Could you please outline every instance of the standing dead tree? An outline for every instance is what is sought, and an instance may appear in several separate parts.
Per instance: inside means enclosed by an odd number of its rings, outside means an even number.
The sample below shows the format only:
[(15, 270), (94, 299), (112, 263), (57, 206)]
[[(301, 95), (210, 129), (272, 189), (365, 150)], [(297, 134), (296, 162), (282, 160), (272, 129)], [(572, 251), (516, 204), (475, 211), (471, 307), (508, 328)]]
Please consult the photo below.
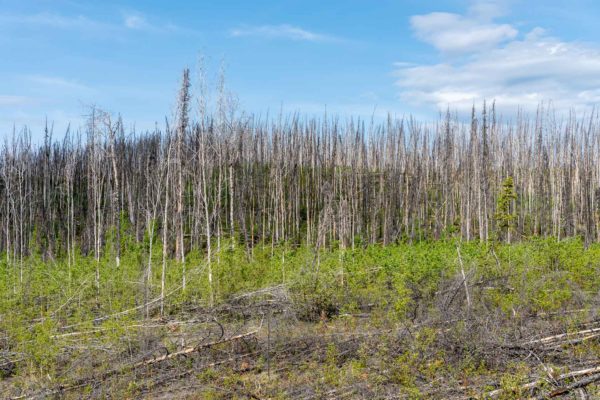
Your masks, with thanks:
[[(421, 124), (413, 119), (366, 123), (355, 119), (285, 117), (261, 118), (235, 113), (235, 106), (222, 89), (216, 114), (210, 112), (202, 82), (198, 98), (199, 112), (195, 121), (190, 112), (192, 86), (187, 68), (183, 74), (174, 126), (144, 134), (126, 133), (122, 121), (92, 107), (82, 141), (69, 131), (63, 141), (51, 141), (51, 126), (44, 144), (31, 144), (29, 131), (15, 132), (12, 139), (5, 141), (0, 156), (0, 249), (5, 255), (6, 263), (15, 270), (14, 290), (22, 284), (25, 271), (23, 260), (31, 251), (41, 251), (44, 255), (67, 254), (73, 264), (77, 248), (93, 254), (97, 264), (95, 284), (97, 291), (101, 284), (101, 256), (107, 243), (115, 251), (115, 264), (120, 264), (122, 233), (139, 241), (161, 235), (163, 256), (161, 285), (165, 284), (167, 261), (173, 253), (182, 269), (182, 286), (186, 286), (186, 255), (194, 249), (206, 253), (208, 279), (212, 282), (212, 261), (217, 262), (223, 239), (251, 248), (257, 244), (336, 244), (344, 248), (367, 244), (454, 236), (485, 241), (495, 237), (513, 240), (532, 235), (563, 237), (580, 235), (588, 242), (600, 239), (600, 126), (597, 113), (582, 119), (573, 115), (557, 119), (550, 110), (541, 108), (533, 120), (520, 113), (514, 121), (500, 122), (494, 106), (472, 111), (471, 123), (462, 123), (447, 112), (438, 124)], [(498, 209), (498, 199), (509, 176), (514, 195), (503, 211)], [(152, 280), (152, 241), (145, 269), (146, 281)], [(496, 216), (510, 213), (510, 229), (500, 236), (499, 230), (507, 229)]]

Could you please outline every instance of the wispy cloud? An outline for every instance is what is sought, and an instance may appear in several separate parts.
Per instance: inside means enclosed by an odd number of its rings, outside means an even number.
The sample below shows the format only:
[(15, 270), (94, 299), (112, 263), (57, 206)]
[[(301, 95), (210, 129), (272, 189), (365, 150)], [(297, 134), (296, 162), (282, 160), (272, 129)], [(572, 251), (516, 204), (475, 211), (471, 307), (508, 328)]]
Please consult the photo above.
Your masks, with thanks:
[(467, 14), (472, 18), (479, 20), (486, 20), (490, 21), (499, 17), (507, 15), (510, 11), (509, 4), (512, 0), (471, 0), (471, 1), (467, 10)]
[(230, 36), (235, 37), (245, 37), (250, 36), (286, 39), (299, 41), (322, 42), (338, 42), (342, 39), (330, 35), (314, 32), (295, 26), (287, 24), (283, 24), (279, 25), (271, 25), (251, 26), (239, 27), (230, 31)]
[(144, 17), (140, 15), (128, 15), (124, 16), (124, 21), (123, 21), (126, 28), (139, 30), (140, 29), (146, 29), (150, 27), (150, 26)]
[(121, 13), (121, 20), (118, 19), (118, 14), (116, 19), (100, 20), (83, 15), (67, 15), (49, 12), (45, 12), (30, 14), (0, 14), (0, 25), (9, 26), (12, 28), (19, 28), (24, 27), (36, 29), (43, 28), (48, 28), (64, 30), (72, 30), (89, 33), (96, 33), (104, 35), (109, 35), (122, 34), (127, 31), (136, 31), (149, 33), (192, 34), (199, 34), (194, 30), (185, 28), (171, 22), (161, 20), (154, 18), (150, 18), (136, 11), (130, 11)]
[(54, 13), (42, 12), (33, 14), (0, 14), (0, 22), (5, 25), (12, 25), (40, 27), (49, 27), (59, 29), (83, 29), (87, 30), (100, 29), (113, 29), (113, 25), (92, 19), (82, 15), (65, 15)]
[(24, 96), (6, 95), (0, 95), (0, 106), (8, 107), (21, 106), (26, 105), (31, 103), (32, 101), (33, 100), (28, 97)]
[(76, 80), (68, 79), (60, 77), (43, 75), (28, 75), (24, 77), (28, 81), (34, 84), (54, 87), (63, 89), (67, 89), (81, 91), (88, 91), (92, 89), (89, 86), (85, 85), (80, 82)]
[(183, 27), (171, 22), (163, 21), (155, 18), (151, 18), (137, 11), (128, 11), (123, 13), (122, 25), (128, 30), (143, 31), (153, 33), (166, 33), (177, 34), (198, 35), (201, 33), (195, 30)]

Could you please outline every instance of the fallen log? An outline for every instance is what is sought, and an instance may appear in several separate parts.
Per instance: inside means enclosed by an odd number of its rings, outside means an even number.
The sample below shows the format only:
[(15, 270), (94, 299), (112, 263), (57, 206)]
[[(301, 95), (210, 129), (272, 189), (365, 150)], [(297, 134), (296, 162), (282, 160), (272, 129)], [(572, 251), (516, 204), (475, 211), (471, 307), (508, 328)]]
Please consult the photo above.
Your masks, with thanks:
[[(594, 374), (593, 376), (600, 374), (600, 365), (595, 367), (590, 368), (569, 372), (555, 377), (555, 381), (560, 382), (572, 378)], [(521, 386), (520, 387), (521, 390), (528, 390), (533, 389), (539, 386), (547, 380), (540, 379)], [(484, 398), (494, 398), (498, 396), (504, 392), (504, 389), (496, 389), (486, 394)], [(578, 386), (568, 390), (573, 390), (582, 386)], [(594, 382), (600, 378), (598, 378), (587, 384)], [(556, 395), (552, 397), (556, 397)]]
[(564, 333), (550, 336), (522, 343), (521, 346), (529, 346), (537, 344), (546, 344), (570, 337), (575, 336), (587, 334), (591, 334), (600, 332), (600, 327), (594, 328), (573, 332)]
[(600, 333), (596, 333), (598, 334), (593, 334), (589, 335), (579, 338), (568, 340), (558, 342), (547, 347), (545, 348), (548, 350), (558, 349), (565, 346), (570, 345), (574, 345), (582, 343), (586, 341), (600, 337)]
[(551, 398), (563, 395), (575, 390), (582, 388), (600, 380), (600, 373), (589, 376), (581, 380), (562, 387), (556, 389), (547, 394), (541, 395), (536, 398), (541, 400), (544, 399)]
[(258, 329), (242, 334), (237, 335), (223, 339), (218, 340), (213, 342), (200, 344), (195, 346), (188, 347), (176, 352), (163, 355), (159, 357), (139, 362), (133, 366), (136, 367), (151, 365), (157, 363), (177, 357), (199, 351), (199, 350), (221, 344), (230, 342), (244, 338), (252, 336), (258, 333), (259, 329)]

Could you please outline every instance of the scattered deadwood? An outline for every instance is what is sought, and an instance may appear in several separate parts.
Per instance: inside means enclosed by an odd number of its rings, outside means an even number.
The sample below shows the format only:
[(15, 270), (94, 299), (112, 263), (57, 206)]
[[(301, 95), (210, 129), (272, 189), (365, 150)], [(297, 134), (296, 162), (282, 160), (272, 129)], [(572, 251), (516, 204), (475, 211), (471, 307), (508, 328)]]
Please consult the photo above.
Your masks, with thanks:
[(226, 343), (231, 342), (252, 336), (256, 335), (259, 332), (260, 328), (243, 334), (237, 335), (216, 341), (208, 343), (200, 344), (195, 346), (187, 347), (184, 349), (173, 353), (169, 353), (158, 357), (140, 362), (134, 365), (134, 367), (138, 367), (155, 364), (164, 361), (199, 351), (203, 349)]
[(544, 395), (538, 396), (538, 399), (542, 400), (543, 399), (557, 397), (568, 393), (577, 389), (580, 389), (585, 387), (600, 380), (600, 372), (599, 374), (595, 374), (588, 377), (565, 386), (559, 388), (554, 390), (549, 393)]
[(600, 327), (597, 328), (594, 328), (572, 332), (564, 333), (550, 336), (539, 339), (529, 341), (521, 344), (524, 346), (529, 346), (539, 344), (544, 344), (554, 343), (562, 339), (568, 338), (570, 337), (591, 334), (596, 334), (590, 337), (595, 337), (600, 335)]
[[(249, 332), (233, 336), (208, 343), (204, 343), (193, 347), (189, 347), (177, 352), (168, 354), (155, 358), (139, 362), (132, 365), (127, 365), (107, 371), (99, 376), (95, 376), (85, 379), (81, 379), (71, 385), (60, 385), (56, 388), (43, 390), (39, 392), (26, 394), (10, 397), (11, 400), (31, 399), (44, 398), (83, 388), (94, 382), (102, 382), (116, 375), (122, 374), (138, 368), (155, 364), (178, 357), (190, 354), (205, 349), (222, 344), (232, 342), (256, 335), (261, 330), (260, 325), (258, 328)], [(194, 368), (182, 373), (183, 376), (199, 370), (213, 367), (230, 362), (248, 355), (249, 354), (243, 354)]]
[[(480, 360), (493, 360), (498, 363), (489, 371), (501, 372), (510, 360), (525, 361), (533, 372), (540, 363), (545, 372), (518, 388), (525, 393), (542, 398), (558, 397), (568, 393), (578, 393), (599, 381), (600, 367), (595, 360), (575, 358), (571, 346), (600, 338), (599, 321), (578, 322), (576, 331), (558, 334), (562, 321), (554, 324), (535, 315), (523, 321), (521, 337), (531, 338), (509, 347), (503, 344), (510, 342), (510, 337), (493, 336), (493, 332), (480, 321), (480, 285), (473, 283), (465, 289), (460, 275), (454, 278), (452, 291), (436, 293), (439, 299), (447, 299), (448, 293), (454, 296), (453, 309), (461, 313), (418, 319), (412, 322), (392, 323), (375, 327), (369, 321), (370, 314), (344, 315), (314, 323), (299, 320), (289, 315), (290, 300), (284, 286), (278, 286), (240, 295), (217, 307), (186, 306), (177, 321), (147, 320), (127, 326), (121, 343), (134, 342), (134, 350), (123, 352), (123, 347), (101, 349), (106, 358), (96, 365), (110, 366), (108, 371), (97, 371), (89, 364), (70, 380), (58, 386), (57, 381), (22, 392), (0, 393), (2, 398), (25, 399), (61, 397), (68, 395), (99, 398), (115, 389), (122, 390), (125, 381), (136, 381), (138, 396), (151, 397), (162, 393), (176, 396), (185, 394), (198, 376), (218, 376), (217, 383), (202, 381), (197, 390), (219, 388), (220, 379), (234, 374), (246, 382), (276, 379), (302, 373), (302, 366), (313, 365), (320, 368), (326, 363), (330, 346), (335, 344), (337, 365), (366, 355), (369, 360), (366, 372), (384, 381), (378, 389), (362, 381), (345, 382), (337, 387), (318, 388), (322, 383), (311, 380), (291, 384), (281, 390), (286, 398), (312, 399), (371, 398), (393, 399), (403, 385), (394, 380), (394, 366), (398, 356), (411, 352), (444, 350), (450, 358), (466, 352), (466, 343), (473, 344)], [(438, 376), (429, 380), (417, 370), (413, 371), (418, 389), (424, 398), (459, 398), (468, 394), (495, 398), (509, 394), (501, 389), (486, 393), (483, 387), (491, 383), (476, 379), (457, 382)], [(111, 329), (99, 326), (86, 331), (57, 334), (53, 339), (66, 339), (70, 349), (86, 348), (91, 352), (101, 348), (104, 335), (96, 335)], [(236, 386), (228, 380), (226, 391), (241, 398), (270, 398), (275, 382), (258, 388)], [(436, 342), (421, 350), (413, 348), (421, 328), (426, 328), (436, 336)], [(468, 289), (472, 295), (470, 308), (465, 297), (454, 295)], [(166, 341), (178, 346), (178, 351), (165, 354)], [(268, 333), (269, 322), (262, 324), (267, 315), (272, 316), (271, 327), (280, 330)], [(557, 371), (569, 366), (574, 371), (560, 375)], [(385, 343), (387, 355), (380, 356), (381, 343)], [(583, 370), (581, 365), (594, 365)], [(186, 347), (185, 342), (198, 344)], [(213, 322), (219, 326), (204, 326)], [(74, 341), (82, 346), (70, 346)], [(550, 331), (553, 335), (539, 335)], [(269, 362), (265, 365), (265, 353)]]
[[(559, 383), (567, 380), (583, 376), (592, 375), (587, 378), (572, 384), (570, 384), (555, 390), (546, 395), (539, 397), (541, 399), (549, 397), (555, 397), (575, 389), (583, 387), (600, 380), (600, 366), (593, 367), (562, 374), (553, 379)], [(533, 381), (524, 385), (520, 386), (520, 390), (525, 391), (534, 389), (549, 381), (545, 379), (538, 379), (540, 380)], [(500, 396), (506, 390), (502, 389), (497, 389), (486, 394), (486, 397), (493, 398)]]

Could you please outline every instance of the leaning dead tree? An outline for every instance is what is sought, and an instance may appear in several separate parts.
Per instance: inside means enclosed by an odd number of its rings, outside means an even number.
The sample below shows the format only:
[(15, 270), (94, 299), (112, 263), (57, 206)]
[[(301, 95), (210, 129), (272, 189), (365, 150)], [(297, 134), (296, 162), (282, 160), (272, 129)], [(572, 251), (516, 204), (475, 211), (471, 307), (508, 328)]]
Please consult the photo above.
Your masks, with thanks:
[[(6, 134), (0, 154), (0, 247), (11, 269), (20, 270), (23, 257), (36, 250), (46, 257), (67, 254), (72, 263), (76, 248), (95, 257), (97, 262), (108, 251), (118, 265), (123, 234), (141, 243), (146, 235), (152, 236), (151, 244), (162, 241), (163, 271), (168, 258), (175, 256), (183, 270), (183, 287), (185, 283), (185, 256), (194, 249), (206, 253), (208, 267), (224, 240), (250, 249), (258, 243), (273, 245), (280, 243), (352, 246), (455, 236), (469, 240), (518, 239), (524, 236), (564, 237), (581, 236), (588, 242), (600, 240), (600, 127), (598, 115), (556, 117), (552, 110), (540, 108), (532, 119), (520, 113), (515, 120), (502, 122), (494, 106), (484, 105), (479, 113), (474, 107), (470, 123), (463, 123), (448, 112), (438, 124), (423, 124), (413, 119), (366, 123), (358, 119), (307, 118), (291, 115), (269, 120), (238, 113), (221, 84), (217, 112), (208, 112), (201, 83), (197, 113), (191, 107), (191, 82), (188, 70), (184, 71), (173, 125), (147, 133), (126, 132), (120, 119), (93, 108), (83, 132), (68, 132), (62, 140), (53, 141), (52, 127), (47, 128), (43, 144), (32, 144), (28, 130)], [(515, 197), (498, 209), (498, 199), (509, 177)], [(149, 255), (146, 268), (149, 280), (153, 262)], [(97, 270), (96, 285), (102, 278)]]

